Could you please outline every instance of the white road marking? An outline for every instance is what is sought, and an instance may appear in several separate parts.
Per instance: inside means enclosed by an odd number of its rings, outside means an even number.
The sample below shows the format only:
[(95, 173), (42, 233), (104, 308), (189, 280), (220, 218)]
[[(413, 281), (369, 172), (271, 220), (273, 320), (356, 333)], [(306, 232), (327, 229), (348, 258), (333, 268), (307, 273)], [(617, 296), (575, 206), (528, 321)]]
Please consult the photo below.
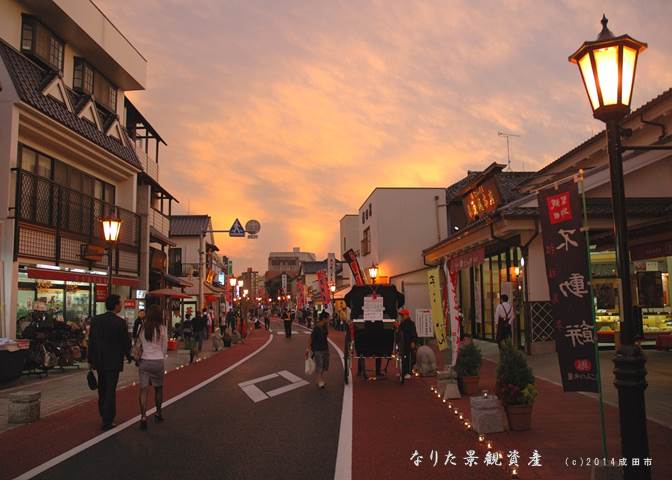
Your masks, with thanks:
[[(140, 415), (139, 415), (114, 428), (95, 437), (73, 448), (30, 470), (15, 478), (14, 480), (28, 480), (62, 462), (116, 434), (140, 421)], [(253, 357), (265, 349), (272, 341), (274, 335), (270, 335), (266, 343), (258, 349), (242, 359), (213, 376), (180, 394), (175, 396), (163, 403), (164, 407), (172, 404), (199, 390), (228, 373)], [(155, 407), (147, 411), (148, 418), (155, 413)]]
[(292, 383), (288, 385), (272, 390), (266, 393), (270, 397), (274, 397), (301, 387), (308, 385), (310, 383), (305, 380), (300, 379), (299, 382)]
[[(279, 372), (270, 374), (251, 380), (239, 383), (239, 386), (248, 397), (255, 403), (280, 395), (309, 384), (310, 383), (286, 370), (285, 370)], [(282, 377), (291, 383), (267, 392), (263, 391), (256, 385), (270, 379), (278, 377), (278, 376)]]

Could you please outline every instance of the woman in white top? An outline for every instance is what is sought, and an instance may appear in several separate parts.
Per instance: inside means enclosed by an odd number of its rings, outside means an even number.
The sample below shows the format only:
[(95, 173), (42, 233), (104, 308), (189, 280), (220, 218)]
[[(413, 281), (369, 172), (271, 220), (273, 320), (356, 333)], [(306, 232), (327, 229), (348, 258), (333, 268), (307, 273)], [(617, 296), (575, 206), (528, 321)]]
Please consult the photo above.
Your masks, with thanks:
[(156, 410), (155, 419), (157, 423), (163, 421), (162, 410), (163, 385), (164, 377), (164, 361), (167, 350), (167, 329), (163, 322), (161, 308), (157, 305), (151, 305), (137, 337), (142, 343), (142, 354), (139, 364), (139, 376), (140, 384), (139, 399), (141, 415), (140, 427), (142, 431), (147, 429), (146, 409), (148, 396), (148, 388), (150, 384), (155, 388), (155, 402)]

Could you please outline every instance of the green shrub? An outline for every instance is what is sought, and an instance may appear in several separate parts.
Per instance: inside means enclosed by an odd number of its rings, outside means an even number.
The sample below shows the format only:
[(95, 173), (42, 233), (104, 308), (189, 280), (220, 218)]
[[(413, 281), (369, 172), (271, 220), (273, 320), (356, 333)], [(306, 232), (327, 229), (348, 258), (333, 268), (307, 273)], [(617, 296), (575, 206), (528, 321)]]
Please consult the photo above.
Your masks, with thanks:
[(472, 342), (468, 343), (462, 344), (459, 350), (455, 368), (456, 371), (460, 377), (471, 376), (478, 376), (482, 362), (482, 355), (480, 349)]
[(535, 379), (531, 368), (528, 366), (525, 354), (514, 347), (509, 339), (502, 343), (500, 353), (500, 361), (497, 370), (497, 381), (496, 385), (497, 394), (505, 404), (515, 405), (532, 404), (538, 393), (534, 383)]

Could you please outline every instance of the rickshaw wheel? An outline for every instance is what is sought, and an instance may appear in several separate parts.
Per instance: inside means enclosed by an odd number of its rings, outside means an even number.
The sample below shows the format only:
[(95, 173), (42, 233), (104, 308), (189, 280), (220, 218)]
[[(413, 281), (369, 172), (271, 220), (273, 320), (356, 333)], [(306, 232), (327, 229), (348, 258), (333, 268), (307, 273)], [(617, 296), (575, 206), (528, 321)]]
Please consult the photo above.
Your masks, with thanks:
[(350, 357), (348, 352), (347, 351), (344, 355), (344, 385), (348, 385), (349, 381), (350, 371), (350, 361), (351, 363)]

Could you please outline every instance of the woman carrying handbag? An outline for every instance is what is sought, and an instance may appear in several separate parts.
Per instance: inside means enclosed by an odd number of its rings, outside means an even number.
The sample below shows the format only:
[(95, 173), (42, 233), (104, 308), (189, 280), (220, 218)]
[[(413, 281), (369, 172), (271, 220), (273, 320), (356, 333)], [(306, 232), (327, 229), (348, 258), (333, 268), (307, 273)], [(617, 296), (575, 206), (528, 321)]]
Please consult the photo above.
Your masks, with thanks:
[(141, 414), (140, 427), (143, 431), (147, 429), (147, 420), (146, 415), (148, 395), (148, 389), (151, 384), (154, 388), (156, 412), (154, 416), (157, 423), (163, 422), (162, 409), (163, 387), (165, 367), (164, 361), (167, 353), (167, 328), (163, 323), (161, 308), (157, 305), (151, 305), (140, 329), (136, 343), (133, 349), (134, 355), (138, 361), (140, 390), (139, 395), (140, 412)]

